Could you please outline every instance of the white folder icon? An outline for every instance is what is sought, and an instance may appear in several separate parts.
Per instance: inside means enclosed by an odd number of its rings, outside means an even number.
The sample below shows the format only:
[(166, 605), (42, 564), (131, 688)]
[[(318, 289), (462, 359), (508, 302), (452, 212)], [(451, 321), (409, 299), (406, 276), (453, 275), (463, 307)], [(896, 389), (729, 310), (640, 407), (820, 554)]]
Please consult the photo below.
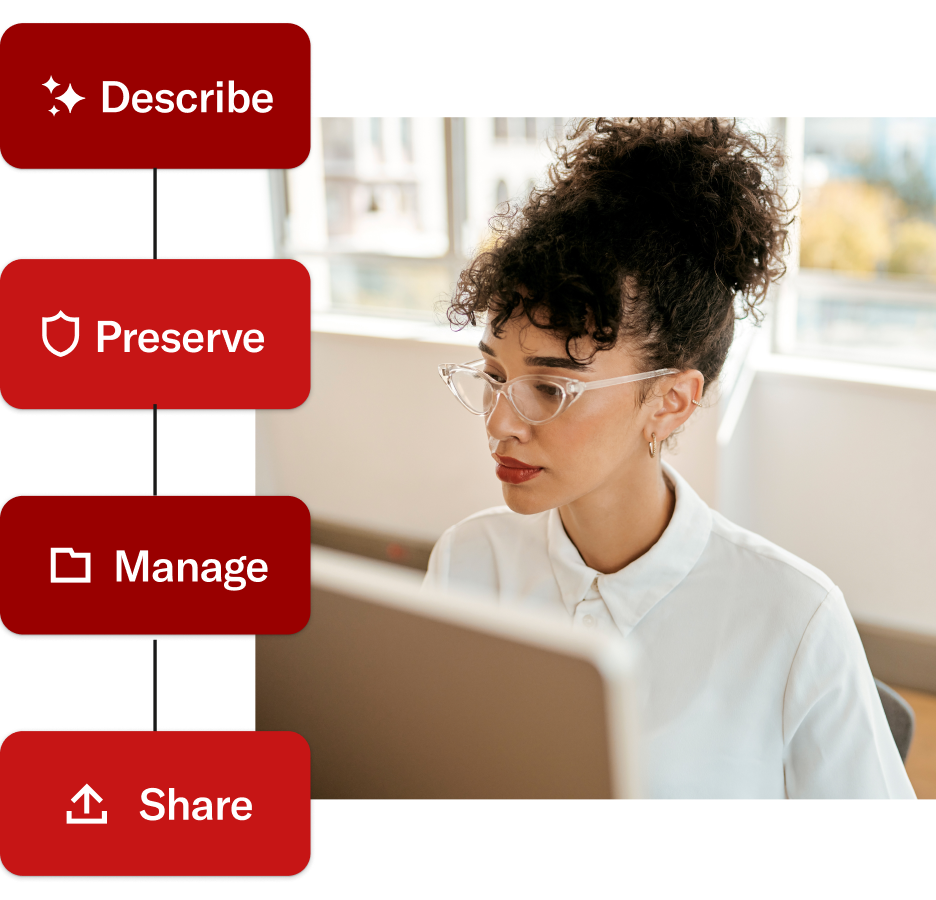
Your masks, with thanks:
[[(71, 548), (51, 548), (50, 552), (51, 558), (50, 583), (90, 583), (90, 566), (91, 564), (90, 553), (77, 553)], [(69, 558), (74, 559), (80, 559), (84, 560), (84, 576), (67, 576), (61, 577), (57, 575), (57, 554), (68, 554)]]

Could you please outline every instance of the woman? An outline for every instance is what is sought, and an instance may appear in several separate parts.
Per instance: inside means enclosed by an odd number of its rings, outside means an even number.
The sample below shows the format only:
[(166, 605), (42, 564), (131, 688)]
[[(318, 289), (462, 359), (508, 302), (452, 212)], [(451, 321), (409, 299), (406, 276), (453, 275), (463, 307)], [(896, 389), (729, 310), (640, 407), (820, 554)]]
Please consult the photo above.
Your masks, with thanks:
[(479, 588), (495, 594), (502, 603), (558, 613), (580, 627), (633, 636), (643, 645), (648, 693), (644, 722), (647, 730), (650, 794), (673, 797), (914, 797), (889, 730), (858, 635), (840, 591), (823, 572), (712, 511), (660, 455), (663, 447), (693, 413), (719, 375), (732, 340), (735, 317), (757, 313), (770, 284), (782, 274), (790, 212), (776, 177), (783, 157), (767, 139), (717, 119), (583, 120), (550, 170), (550, 186), (533, 192), (521, 215), (498, 216), (498, 239), (463, 271), (448, 313), (453, 325), (487, 323), (480, 346), (484, 359), (468, 366), (442, 366), (442, 377), (469, 410), (484, 417), (507, 506), (478, 513), (446, 531), (432, 553), (426, 583)]

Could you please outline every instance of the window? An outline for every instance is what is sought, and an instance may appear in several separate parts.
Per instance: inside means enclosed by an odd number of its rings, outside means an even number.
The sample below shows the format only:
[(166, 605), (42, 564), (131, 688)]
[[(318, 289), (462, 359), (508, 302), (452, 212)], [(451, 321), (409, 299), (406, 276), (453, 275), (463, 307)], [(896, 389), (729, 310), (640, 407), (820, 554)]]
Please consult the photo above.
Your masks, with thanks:
[(936, 370), (936, 118), (818, 118), (801, 120), (801, 138), (791, 143), (792, 151), (802, 147), (799, 162), (801, 193), (799, 267), (783, 297), (788, 328), (779, 330), (777, 349), (792, 353)]
[(554, 141), (565, 120), (560, 118), (457, 118), (314, 118), (312, 151), (306, 163), (272, 182), (283, 195), (275, 206), (282, 211), (277, 253), (302, 260), (311, 272), (314, 308), (432, 318), (436, 305), (451, 295), (456, 279), (473, 251), (491, 237), (489, 221), (501, 203), (526, 199), (510, 195), (508, 185), (522, 186), (527, 195), (533, 184), (543, 180), (551, 156), (546, 140)]
[[(315, 308), (433, 318), (435, 306), (450, 296), (458, 275), (473, 251), (491, 238), (490, 219), (504, 202), (522, 202), (535, 184), (542, 184), (552, 157), (549, 146), (563, 139), (567, 118), (384, 118), (323, 118), (313, 120), (313, 150), (305, 165), (273, 178), (275, 207), (278, 211), (277, 253), (302, 260), (311, 272)], [(788, 275), (780, 284), (772, 317), (774, 350), (797, 355), (936, 369), (936, 119), (916, 118), (749, 119), (751, 127), (783, 134), (790, 157), (789, 179), (801, 197)]]

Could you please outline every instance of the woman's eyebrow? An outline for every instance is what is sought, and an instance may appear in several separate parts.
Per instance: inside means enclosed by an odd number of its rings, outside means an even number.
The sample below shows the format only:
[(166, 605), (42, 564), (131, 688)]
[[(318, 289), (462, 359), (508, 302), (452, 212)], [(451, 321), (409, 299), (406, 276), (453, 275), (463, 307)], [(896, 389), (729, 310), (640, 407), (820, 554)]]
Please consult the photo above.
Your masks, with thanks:
[[(560, 368), (578, 371), (591, 371), (591, 366), (581, 362), (577, 361), (570, 357), (542, 356), (526, 356), (524, 362), (531, 367), (545, 367)], [(496, 354), (493, 349), (482, 341), (479, 341), (478, 347), (484, 353), (496, 358)]]
[(579, 371), (590, 371), (592, 367), (584, 363), (577, 361), (570, 357), (538, 356), (537, 357), (529, 356), (524, 360), (527, 365), (533, 367), (549, 367), (560, 368)]

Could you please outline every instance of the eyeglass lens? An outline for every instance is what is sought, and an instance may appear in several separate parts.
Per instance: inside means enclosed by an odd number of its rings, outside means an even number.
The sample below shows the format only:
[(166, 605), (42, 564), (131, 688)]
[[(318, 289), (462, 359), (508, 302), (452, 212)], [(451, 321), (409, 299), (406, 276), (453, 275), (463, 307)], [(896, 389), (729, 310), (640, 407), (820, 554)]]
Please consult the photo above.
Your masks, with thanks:
[[(525, 379), (513, 383), (509, 388), (510, 398), (516, 410), (524, 417), (534, 422), (544, 422), (555, 416), (561, 410), (564, 394), (562, 386), (547, 379)], [(470, 409), (479, 414), (487, 414), (493, 407), (495, 392), (489, 381), (479, 372), (461, 369), (453, 373), (452, 384), (463, 403)]]

